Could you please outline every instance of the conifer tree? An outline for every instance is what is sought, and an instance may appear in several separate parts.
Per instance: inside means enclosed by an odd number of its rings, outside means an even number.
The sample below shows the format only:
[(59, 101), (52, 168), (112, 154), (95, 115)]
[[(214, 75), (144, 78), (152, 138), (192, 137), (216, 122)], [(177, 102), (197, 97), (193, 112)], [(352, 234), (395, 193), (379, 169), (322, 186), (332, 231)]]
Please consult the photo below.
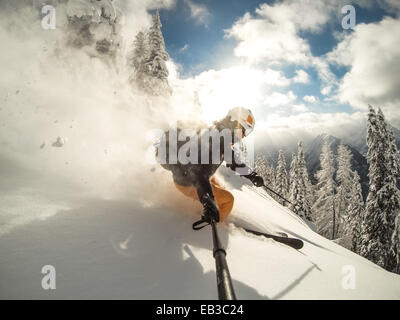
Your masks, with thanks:
[(130, 82), (134, 82), (142, 90), (146, 88), (147, 77), (145, 63), (148, 58), (149, 52), (149, 47), (148, 40), (146, 36), (145, 32), (141, 31), (136, 35), (133, 45), (133, 50), (128, 59), (128, 64), (134, 72), (130, 77)]
[(306, 169), (305, 166), (303, 150), (301, 141), (298, 145), (298, 153), (296, 157), (292, 157), (290, 176), (291, 185), (290, 186), (290, 200), (291, 204), (289, 208), (301, 217), (310, 221), (312, 221), (312, 216), (311, 207), (307, 195)]
[(362, 238), (360, 254), (369, 260), (385, 268), (389, 259), (389, 252), (391, 245), (389, 222), (387, 212), (385, 212), (384, 197), (385, 192), (380, 191), (384, 188), (387, 167), (385, 146), (386, 148), (385, 137), (381, 135), (384, 134), (384, 129), (381, 124), (382, 119), (378, 119), (374, 109), (369, 105), (367, 129), (367, 143), (368, 149), (367, 158), (369, 165), (369, 191), (366, 204), (366, 209), (362, 226)]
[(298, 153), (297, 158), (299, 169), (300, 174), (303, 180), (303, 182), (305, 186), (305, 195), (310, 208), (310, 216), (312, 215), (311, 211), (311, 207), (315, 200), (313, 187), (309, 178), (308, 172), (305, 159), (304, 149), (302, 141), (301, 140), (298, 144)]
[(344, 233), (345, 237), (350, 239), (351, 245), (351, 250), (356, 253), (360, 253), (361, 235), (361, 227), (363, 219), (364, 211), (364, 203), (362, 195), (361, 186), (359, 181), (360, 179), (358, 173), (354, 172), (353, 178), (353, 182), (351, 188), (347, 210), (344, 216)]
[(317, 183), (317, 200), (313, 206), (313, 210), (315, 214), (317, 227), (319, 233), (324, 236), (335, 240), (337, 236), (337, 217), (335, 201), (335, 197), (336, 187), (334, 179), (334, 159), (330, 144), (325, 140), (322, 150), (321, 157), (320, 155), (321, 169), (316, 173)]
[(397, 270), (396, 256), (392, 253), (396, 251), (392, 249), (398, 245), (392, 242), (393, 238), (396, 239), (395, 234), (395, 223), (396, 219), (400, 214), (400, 192), (397, 187), (397, 159), (398, 153), (397, 148), (392, 145), (390, 130), (387, 125), (384, 115), (381, 109), (379, 109), (377, 115), (377, 124), (381, 139), (381, 145), (383, 149), (385, 162), (384, 165), (386, 168), (382, 187), (377, 193), (380, 206), (387, 224), (388, 234), (389, 250), (387, 254), (387, 260), (385, 264), (385, 268), (390, 271)]
[(291, 159), (289, 175), (288, 177), (289, 181), (288, 180), (289, 186), (289, 193), (292, 188), (292, 185), (295, 179), (296, 173), (296, 171), (297, 157), (295, 153), (292, 153), (292, 157)]
[[(286, 198), (288, 195), (289, 188), (288, 183), (288, 175), (286, 169), (286, 162), (284, 154), (282, 150), (279, 151), (278, 162), (276, 171), (275, 190), (276, 192)], [(282, 199), (278, 199), (278, 200), (282, 205), (286, 202)]]
[(348, 148), (341, 143), (338, 148), (338, 152), (337, 163), (338, 167), (336, 177), (337, 183), (338, 183), (336, 199), (337, 209), (336, 207), (338, 225), (337, 236), (341, 235), (343, 227), (343, 218), (349, 205), (351, 194), (352, 188), (354, 184), (353, 176), (354, 174), (351, 169), (351, 162), (352, 156)]
[(163, 35), (161, 29), (162, 26), (158, 9), (153, 16), (153, 20), (152, 25), (150, 29), (149, 36), (149, 54), (146, 62), (145, 63), (147, 73), (150, 77), (151, 84), (147, 89), (148, 92), (154, 95), (163, 95), (168, 93), (171, 94), (171, 89), (168, 83), (168, 77), (169, 73), (167, 68), (166, 63), (169, 57), (167, 52), (165, 48), (165, 44)]
[[(273, 189), (275, 184), (275, 172), (274, 168), (270, 166), (266, 157), (264, 156), (257, 156), (255, 162), (256, 170), (259, 175), (263, 178), (266, 185)], [(272, 198), (277, 199), (275, 195), (267, 189), (266, 190), (266, 191)]]
[(391, 251), (391, 256), (393, 257), (393, 261), (391, 266), (391, 271), (395, 272), (399, 274), (400, 274), (400, 215), (398, 215), (395, 220), (395, 227), (392, 235), (391, 242), (392, 240)]

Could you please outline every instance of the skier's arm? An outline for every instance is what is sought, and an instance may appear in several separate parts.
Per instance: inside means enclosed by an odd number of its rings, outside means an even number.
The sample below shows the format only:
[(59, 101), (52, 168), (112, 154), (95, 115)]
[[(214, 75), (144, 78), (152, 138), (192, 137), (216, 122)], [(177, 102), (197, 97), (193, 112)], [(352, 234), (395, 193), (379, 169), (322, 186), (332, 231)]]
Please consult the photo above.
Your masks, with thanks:
[(254, 170), (251, 174), (247, 175), (243, 175), (243, 176), (251, 181), (256, 187), (260, 187), (264, 185), (264, 181), (262, 177), (258, 175)]
[(262, 177), (260, 176), (252, 169), (243, 162), (241, 161), (240, 157), (240, 153), (234, 151), (236, 150), (232, 149), (232, 163), (227, 163), (227, 167), (228, 167), (232, 170), (239, 173), (239, 175), (244, 177), (250, 180), (255, 186), (259, 187), (265, 184)]
[(242, 161), (240, 152), (232, 148), (232, 152), (231, 161), (226, 161), (226, 166), (232, 170), (233, 171), (237, 172), (239, 175), (244, 176), (249, 175), (253, 170), (243, 162)]

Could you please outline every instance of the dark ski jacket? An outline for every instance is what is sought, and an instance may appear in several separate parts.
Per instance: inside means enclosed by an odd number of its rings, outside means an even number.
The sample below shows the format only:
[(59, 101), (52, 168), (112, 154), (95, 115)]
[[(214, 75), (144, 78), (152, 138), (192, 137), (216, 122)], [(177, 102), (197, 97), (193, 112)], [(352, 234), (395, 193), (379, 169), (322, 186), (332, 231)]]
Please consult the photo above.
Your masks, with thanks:
[[(208, 128), (201, 127), (193, 130), (187, 129), (180, 127), (165, 132), (156, 149), (157, 159), (162, 167), (172, 172), (174, 182), (182, 186), (195, 186), (200, 200), (205, 193), (212, 195), (211, 186), (209, 180), (211, 176), (215, 173), (221, 164), (225, 161), (227, 166), (234, 171), (240, 168), (241, 175), (245, 175), (249, 174), (253, 171), (241, 161), (241, 155), (239, 151), (233, 148), (232, 143), (235, 140), (231, 132), (228, 136), (229, 129), (222, 131), (225, 127), (220, 123), (216, 123)], [(180, 141), (176, 138), (181, 134), (182, 140), (186, 136), (184, 141)]]

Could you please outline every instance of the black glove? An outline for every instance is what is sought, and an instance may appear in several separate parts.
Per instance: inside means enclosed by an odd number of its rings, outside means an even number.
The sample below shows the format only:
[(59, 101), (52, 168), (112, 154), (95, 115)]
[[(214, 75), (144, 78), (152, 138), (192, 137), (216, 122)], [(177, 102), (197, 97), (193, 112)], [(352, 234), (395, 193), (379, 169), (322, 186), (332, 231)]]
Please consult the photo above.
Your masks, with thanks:
[(202, 197), (201, 202), (203, 205), (203, 219), (210, 222), (212, 218), (213, 219), (217, 222), (219, 222), (219, 212), (216, 205), (215, 200), (211, 198), (208, 194), (207, 194)]
[(253, 171), (251, 174), (244, 176), (248, 179), (257, 187), (260, 187), (264, 185), (264, 181), (262, 177), (258, 175), (257, 174), (257, 173)]

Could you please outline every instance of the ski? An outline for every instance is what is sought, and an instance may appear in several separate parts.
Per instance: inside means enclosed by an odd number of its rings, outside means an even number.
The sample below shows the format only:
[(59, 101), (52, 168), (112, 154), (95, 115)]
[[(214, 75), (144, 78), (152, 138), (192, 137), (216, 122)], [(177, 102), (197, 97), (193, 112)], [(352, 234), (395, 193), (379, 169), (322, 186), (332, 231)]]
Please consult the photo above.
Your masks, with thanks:
[(289, 246), (295, 249), (300, 249), (304, 246), (304, 242), (301, 240), (297, 238), (288, 237), (286, 234), (286, 236), (272, 235), (274, 234), (265, 233), (245, 228), (241, 227), (239, 228), (241, 228), (247, 232), (258, 236), (263, 236), (267, 238), (270, 238), (276, 241)]

